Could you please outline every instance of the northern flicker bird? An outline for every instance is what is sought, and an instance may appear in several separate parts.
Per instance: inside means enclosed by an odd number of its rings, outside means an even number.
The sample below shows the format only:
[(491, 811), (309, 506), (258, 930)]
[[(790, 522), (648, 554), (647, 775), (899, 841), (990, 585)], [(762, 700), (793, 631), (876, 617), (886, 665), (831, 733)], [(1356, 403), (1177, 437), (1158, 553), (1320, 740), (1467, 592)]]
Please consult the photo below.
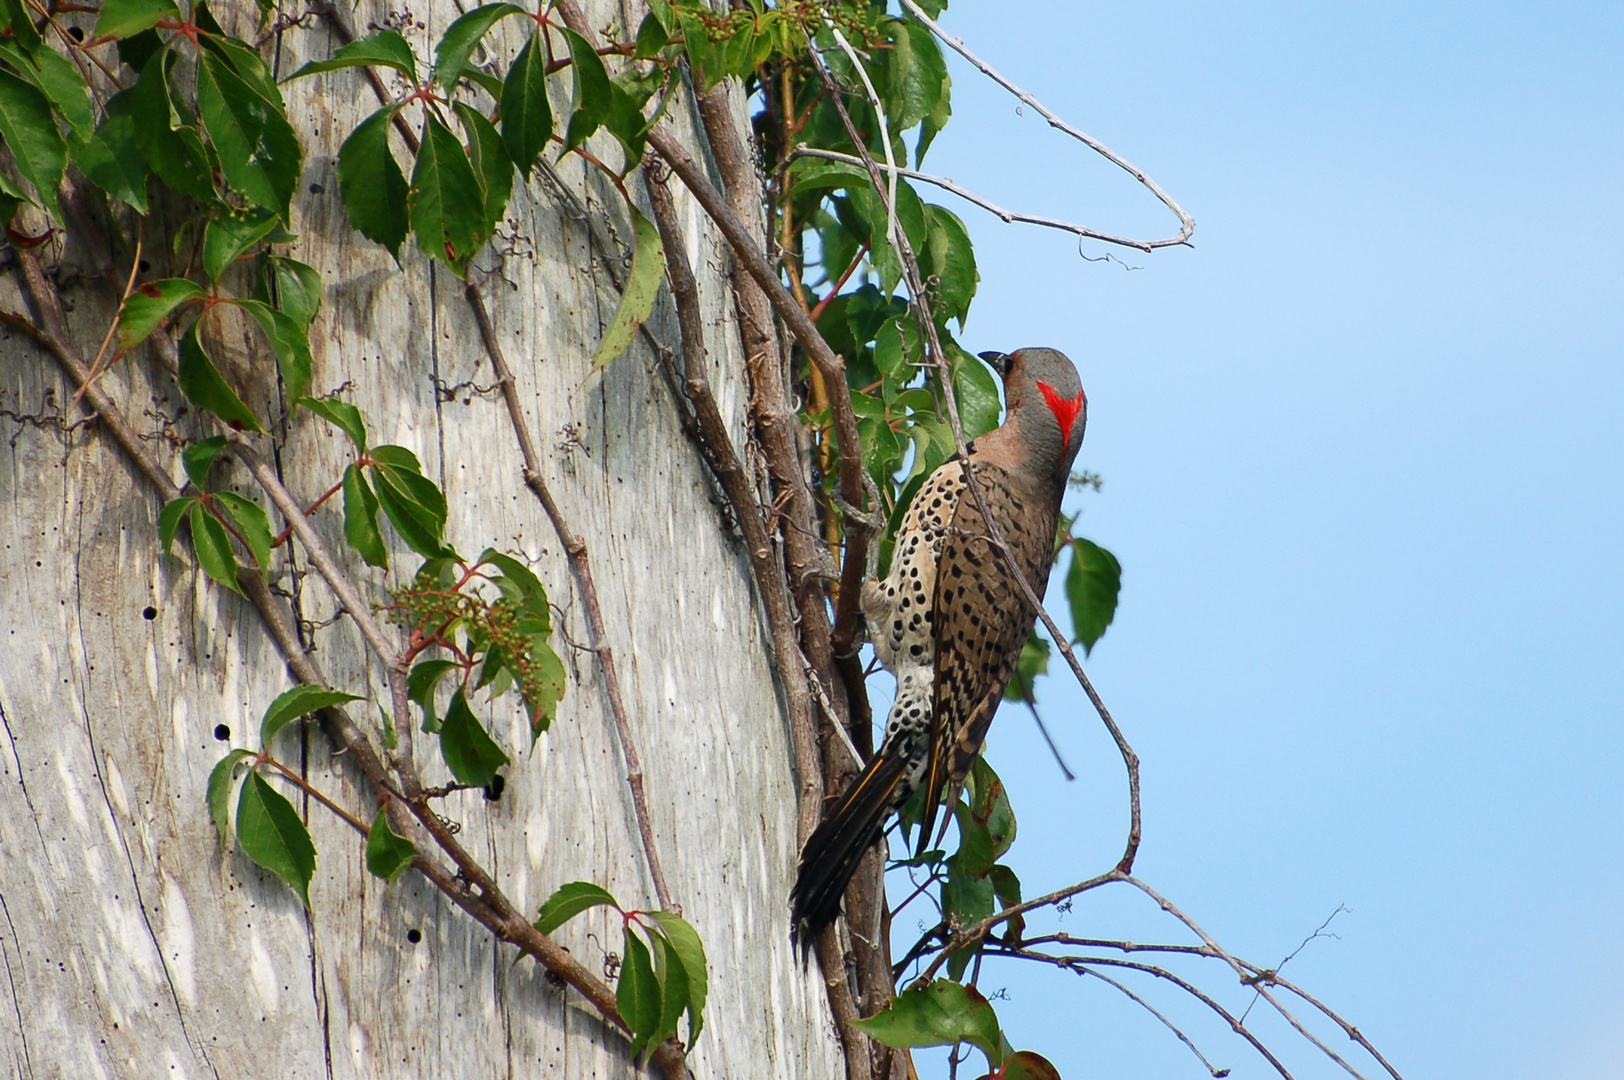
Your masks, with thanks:
[(990, 514), (1036, 595), (1043, 596), (1050, 571), (1062, 496), (1084, 434), (1087, 402), (1074, 365), (1058, 350), (1030, 347), (1011, 354), (981, 353), (1003, 378), (1007, 410), (1004, 423), (933, 472), (915, 497), (896, 536), (889, 576), (863, 585), (862, 608), (877, 657), (896, 676), (897, 694), (888, 716), (883, 745), (804, 846), (792, 898), (792, 936), (806, 949), (819, 931), (837, 918), (842, 896), (864, 853), (880, 838), (886, 818), (923, 786), (927, 793), (920, 837), (921, 851), (929, 841), (946, 785), (955, 794), (973, 763), (1037, 616), (992, 543), (985, 518), (965, 479), (965, 464), (974, 470)]

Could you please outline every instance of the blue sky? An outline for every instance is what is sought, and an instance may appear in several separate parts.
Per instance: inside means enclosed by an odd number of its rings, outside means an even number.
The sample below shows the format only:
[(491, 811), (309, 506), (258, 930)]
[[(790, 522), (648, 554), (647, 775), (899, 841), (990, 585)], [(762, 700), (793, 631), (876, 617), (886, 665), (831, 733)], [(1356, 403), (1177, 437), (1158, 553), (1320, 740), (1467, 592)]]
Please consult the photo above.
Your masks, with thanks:
[[(1624, 4), (1402, 5), (954, 3), (943, 24), (1044, 102), (1154, 175), (1198, 220), (1193, 249), (1119, 254), (1138, 270), (1080, 260), (1074, 239), (1002, 223), (941, 194), (971, 228), (983, 282), (962, 342), (973, 349), (1059, 346), (1079, 363), (1091, 405), (1081, 465), (1104, 474), (1105, 490), (1072, 498), (1085, 512), (1079, 531), (1115, 551), (1125, 568), (1120, 613), (1088, 667), (1143, 760), (1146, 837), (1138, 869), (1235, 953), (1275, 964), (1341, 904), (1349, 908), (1285, 970), (1361, 1027), (1407, 1078), (1624, 1078), (1624, 713), (1619, 684), (1624, 668), (1624, 348), (1624, 264), (1617, 237), (1624, 220)], [(1120, 760), (1075, 686), (1054, 677), (1040, 688), (1048, 721), (1079, 780), (1065, 784), (1025, 715), (1008, 708), (992, 729), (989, 756), (1011, 787), (1021, 831), (1011, 858), (1030, 896), (1106, 869), (1120, 853), (1126, 816)], [(1176, 224), (1145, 191), (954, 61), (954, 117), (926, 164), (1003, 204), (1137, 235), (1167, 236)], [(1206, 1075), (1153, 1019), (1101, 984), (1005, 965), (983, 975), (1015, 1044), (1048, 1054), (1067, 1078)], [(1081, 901), (1060, 926), (1077, 935), (1184, 940), (1148, 903), (1122, 892)], [(1237, 1079), (1274, 1075), (1245, 1045), (1167, 988), (1141, 987)], [(1265, 1018), (1258, 1025), (1300, 1078), (1345, 1075)], [(1203, 981), (1246, 1003), (1214, 964)]]

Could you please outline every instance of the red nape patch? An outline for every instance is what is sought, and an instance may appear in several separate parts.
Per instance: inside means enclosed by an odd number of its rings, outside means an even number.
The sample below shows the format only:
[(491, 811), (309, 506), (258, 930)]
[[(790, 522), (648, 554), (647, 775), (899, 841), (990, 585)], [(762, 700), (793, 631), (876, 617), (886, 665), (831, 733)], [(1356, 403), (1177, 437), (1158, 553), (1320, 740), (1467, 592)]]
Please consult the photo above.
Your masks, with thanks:
[(1084, 406), (1085, 396), (1082, 390), (1070, 401), (1065, 400), (1049, 385), (1040, 381), (1037, 384), (1048, 406), (1058, 422), (1063, 438), (1063, 444), (1069, 445), (1072, 429)]

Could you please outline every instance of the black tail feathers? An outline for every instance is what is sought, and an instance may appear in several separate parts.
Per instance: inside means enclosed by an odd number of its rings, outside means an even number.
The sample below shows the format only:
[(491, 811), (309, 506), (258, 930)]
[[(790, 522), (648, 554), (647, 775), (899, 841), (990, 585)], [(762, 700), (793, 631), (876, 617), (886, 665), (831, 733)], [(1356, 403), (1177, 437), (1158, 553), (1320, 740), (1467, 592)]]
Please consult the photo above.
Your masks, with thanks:
[(799, 945), (804, 960), (819, 932), (837, 918), (844, 893), (864, 854), (881, 835), (887, 813), (896, 803), (896, 797), (908, 771), (905, 757), (882, 750), (850, 785), (832, 814), (812, 833), (802, 850), (797, 879), (791, 895), (792, 941)]

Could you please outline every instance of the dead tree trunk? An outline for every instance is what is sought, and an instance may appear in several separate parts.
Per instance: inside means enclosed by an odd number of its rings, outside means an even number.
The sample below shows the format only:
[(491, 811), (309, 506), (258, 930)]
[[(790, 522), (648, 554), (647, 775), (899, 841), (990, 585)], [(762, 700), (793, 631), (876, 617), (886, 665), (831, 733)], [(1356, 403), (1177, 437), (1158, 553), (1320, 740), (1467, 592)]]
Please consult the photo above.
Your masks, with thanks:
[[(254, 608), (206, 579), (189, 555), (162, 556), (156, 527), (162, 499), (83, 409), (51, 356), (19, 333), (1, 334), (0, 592), (6, 615), (0, 703), (0, 1072), (21, 1077), (632, 1076), (625, 1040), (571, 990), (560, 989), (410, 871), (392, 888), (366, 873), (360, 838), (327, 810), (298, 798), (319, 849), (308, 914), (291, 890), (218, 842), (204, 799), (210, 769), (230, 747), (256, 746), (259, 714), (291, 681)], [(785, 901), (796, 854), (796, 792), (788, 730), (748, 565), (658, 364), (657, 343), (679, 342), (669, 297), (629, 352), (595, 376), (589, 358), (613, 310), (631, 235), (619, 197), (575, 156), (516, 190), (484, 293), (543, 456), (546, 480), (590, 552), (647, 784), (654, 834), (672, 892), (708, 948), (711, 992), (704, 1030), (688, 1061), (698, 1077), (834, 1077), (843, 1067), (823, 988), (791, 955)], [(460, 282), (409, 246), (400, 265), (352, 230), (338, 196), (335, 142), (376, 106), (366, 80), (352, 71), (287, 85), (289, 112), (307, 140), (290, 253), (321, 271), (324, 303), (312, 331), (315, 395), (342, 390), (382, 441), (412, 448), (449, 498), (448, 540), (466, 554), (489, 547), (523, 553), (550, 591), (571, 683), (554, 725), (534, 747), (516, 705), (492, 726), (514, 761), (499, 801), (461, 791), (443, 809), (510, 897), (530, 910), (566, 880), (598, 881), (632, 907), (657, 908), (594, 655), (575, 581), (557, 535), (521, 478), (519, 450)], [(720, 238), (683, 192), (676, 195), (707, 321), (712, 387), (745, 446), (746, 372)], [(386, 675), (302, 555), (273, 574), (332, 685), (387, 704)], [(93, 357), (114, 314), (135, 237), (103, 246), (73, 234), (42, 257), (67, 303), (73, 343)], [(145, 346), (119, 361), (101, 381), (177, 479), (179, 443), (207, 432)], [(281, 478), (299, 500), (314, 501), (351, 457), (335, 430), (302, 417), (276, 432)], [(313, 725), (302, 732), (303, 775), (341, 805), (367, 819), (377, 795)], [(262, 345), (248, 334), (213, 343), (266, 416), (285, 412)], [(557, 939), (596, 970), (620, 948), (619, 920), (601, 910), (568, 923)], [(279, 75), (336, 47), (315, 25), (284, 30), (274, 53)], [(380, 602), (418, 563), (397, 546), (388, 573), (346, 564)], [(460, 10), (433, 2), (407, 32), (423, 53)], [(0, 278), (0, 306), (28, 310), (12, 262)], [(418, 762), (430, 782), (445, 775), (431, 742), (417, 741)], [(342, 516), (329, 509), (312, 521), (339, 551)], [(148, 237), (149, 278), (177, 268)], [(590, 14), (600, 24), (626, 13), (600, 2)], [(700, 158), (690, 111), (678, 119)], [(239, 467), (235, 488), (257, 495)]]

